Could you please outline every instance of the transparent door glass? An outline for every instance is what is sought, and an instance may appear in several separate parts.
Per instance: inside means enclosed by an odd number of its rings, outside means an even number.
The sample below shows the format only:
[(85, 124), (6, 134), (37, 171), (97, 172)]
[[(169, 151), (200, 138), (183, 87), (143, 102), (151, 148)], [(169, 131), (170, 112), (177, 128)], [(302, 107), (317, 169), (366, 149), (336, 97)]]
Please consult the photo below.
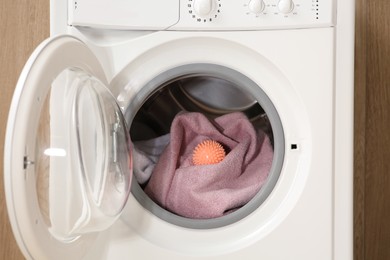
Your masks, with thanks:
[(124, 207), (129, 195), (132, 170), (131, 144), (124, 118), (114, 98), (106, 87), (96, 78), (78, 69), (70, 68), (60, 73), (54, 80), (50, 90), (44, 99), (37, 130), (35, 166), (39, 206), (43, 217), (52, 235), (61, 240), (70, 240), (87, 233), (96, 232), (106, 229), (118, 218)]

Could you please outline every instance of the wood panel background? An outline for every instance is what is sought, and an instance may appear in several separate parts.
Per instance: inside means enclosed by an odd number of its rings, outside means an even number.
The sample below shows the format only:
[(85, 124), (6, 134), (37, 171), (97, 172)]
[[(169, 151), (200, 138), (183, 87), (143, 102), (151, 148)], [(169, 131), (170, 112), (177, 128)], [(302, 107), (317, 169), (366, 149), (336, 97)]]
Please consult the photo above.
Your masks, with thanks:
[(355, 79), (355, 160), (354, 207), (354, 227), (355, 233), (354, 246), (355, 260), (383, 260), (390, 259), (390, 132), (390, 15), (390, 0), (357, 0), (356, 4)]
[[(390, 0), (356, 0), (355, 106), (355, 136), (354, 231), (354, 260), (385, 260), (390, 259), (390, 15)], [(14, 260), (23, 259), (14, 240), (8, 220), (5, 203), (3, 184), (3, 150), (6, 119), (13, 91), (19, 74), (26, 60), (33, 50), (41, 41), (49, 36), (49, 0), (0, 0), (0, 174), (0, 259)]]

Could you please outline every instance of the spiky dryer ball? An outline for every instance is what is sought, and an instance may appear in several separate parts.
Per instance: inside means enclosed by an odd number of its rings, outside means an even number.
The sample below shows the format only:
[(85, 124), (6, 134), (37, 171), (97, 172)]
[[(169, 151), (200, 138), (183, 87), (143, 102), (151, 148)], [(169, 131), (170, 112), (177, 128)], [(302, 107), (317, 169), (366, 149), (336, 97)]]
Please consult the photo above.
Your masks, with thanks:
[(216, 164), (222, 161), (225, 157), (225, 153), (224, 149), (221, 144), (215, 141), (211, 140), (205, 140), (196, 146), (193, 153), (193, 164), (196, 165), (201, 165)]

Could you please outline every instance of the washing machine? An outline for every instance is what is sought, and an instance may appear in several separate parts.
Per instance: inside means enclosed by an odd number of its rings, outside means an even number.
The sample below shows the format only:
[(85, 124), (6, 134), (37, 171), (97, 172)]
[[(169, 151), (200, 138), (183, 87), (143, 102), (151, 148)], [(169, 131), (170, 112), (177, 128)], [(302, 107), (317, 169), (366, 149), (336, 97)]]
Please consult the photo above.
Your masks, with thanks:
[[(183, 259), (352, 260), (353, 50), (354, 0), (147, 0), (143, 1), (131, 0), (51, 0), (51, 36), (34, 51), (23, 69), (16, 87), (8, 119), (5, 145), (4, 176), (7, 207), (14, 235), (26, 259)], [(258, 188), (245, 202), (225, 210), (219, 216), (197, 215), (198, 211), (238, 199), (241, 193), (222, 185), (229, 178), (227, 173), (238, 164), (231, 163), (213, 181), (221, 195), (202, 198), (205, 203), (199, 208), (186, 197), (188, 193), (210, 194), (217, 191), (194, 189), (183, 184), (198, 181), (196, 174), (207, 175), (208, 171), (187, 175), (186, 171), (195, 166), (181, 167), (188, 179), (170, 186), (177, 186), (176, 196), (187, 209), (194, 209), (195, 215), (186, 215), (169, 208), (146, 191), (159, 162), (170, 163), (170, 159), (162, 155), (180, 134), (172, 130), (178, 116), (199, 114), (214, 124), (223, 117), (240, 114), (256, 133), (263, 133), (267, 138), (271, 153), (266, 157), (267, 172)], [(145, 161), (154, 163), (149, 179), (143, 182), (135, 174), (149, 167)], [(139, 148), (146, 143), (152, 151), (162, 150), (152, 158), (140, 156)], [(233, 132), (244, 124), (233, 117), (223, 121)], [(161, 187), (169, 174), (163, 172), (154, 187)], [(254, 174), (261, 170), (259, 165), (249, 167)], [(203, 123), (195, 122), (195, 130), (204, 128)], [(233, 183), (241, 182), (240, 175)]]

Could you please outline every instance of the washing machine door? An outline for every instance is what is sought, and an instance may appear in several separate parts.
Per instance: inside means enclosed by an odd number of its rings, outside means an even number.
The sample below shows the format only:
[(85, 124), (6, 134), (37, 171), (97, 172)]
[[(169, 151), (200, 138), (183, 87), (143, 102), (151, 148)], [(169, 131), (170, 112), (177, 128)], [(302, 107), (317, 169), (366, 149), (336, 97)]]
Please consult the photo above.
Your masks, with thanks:
[(8, 210), (12, 227), (19, 246), (27, 258), (36, 259), (80, 259), (101, 233), (112, 225), (120, 215), (129, 195), (132, 170), (131, 145), (126, 125), (121, 110), (107, 87), (104, 71), (95, 56), (84, 43), (73, 37), (64, 36), (44, 41), (34, 52), (23, 69), (14, 94), (8, 121), (5, 146), (4, 171), (6, 197)]

